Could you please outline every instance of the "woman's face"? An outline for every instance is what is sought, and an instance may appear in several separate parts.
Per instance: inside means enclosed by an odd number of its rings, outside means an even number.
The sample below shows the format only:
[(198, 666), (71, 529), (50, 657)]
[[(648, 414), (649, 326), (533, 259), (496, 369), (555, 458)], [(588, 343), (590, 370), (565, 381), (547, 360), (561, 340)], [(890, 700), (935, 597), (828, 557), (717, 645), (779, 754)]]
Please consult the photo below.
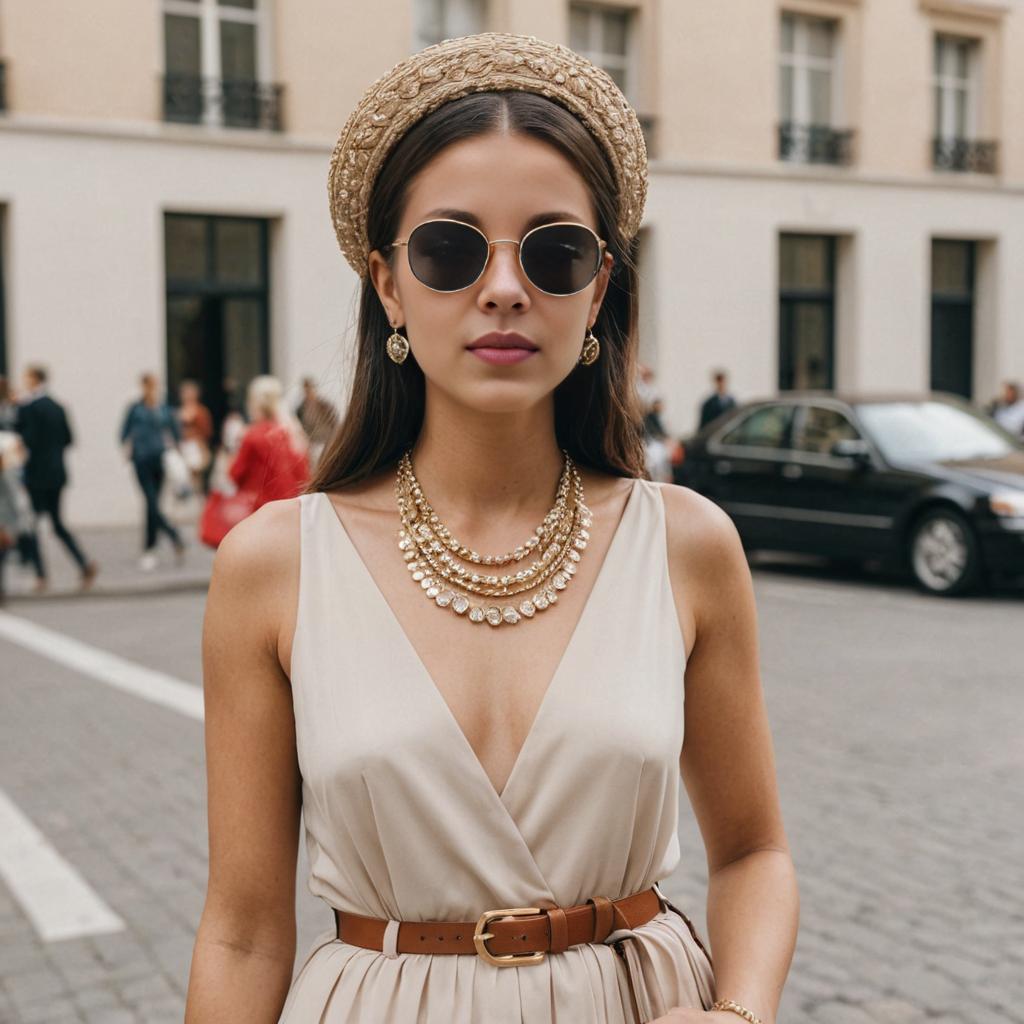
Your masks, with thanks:
[[(576, 366), (588, 327), (594, 323), (607, 287), (613, 257), (606, 251), (598, 276), (583, 291), (567, 297), (549, 295), (537, 289), (522, 273), (515, 244), (494, 245), (484, 274), (471, 287), (450, 294), (432, 291), (414, 277), (409, 267), (406, 246), (395, 249), (393, 272), (377, 250), (370, 254), (370, 276), (392, 323), (401, 326), (428, 383), (465, 405), (493, 412), (518, 411), (546, 398)], [(411, 182), (404, 213), (394, 239), (407, 239), (412, 229), (425, 220), (445, 217), (474, 223), (490, 239), (521, 239), (538, 215), (555, 214), (548, 219), (583, 223), (600, 235), (587, 184), (569, 161), (550, 145), (528, 136), (492, 133), (452, 144), (435, 157)], [(490, 364), (467, 348), (475, 339), (492, 331), (520, 333), (539, 349), (523, 361), (509, 364)]]

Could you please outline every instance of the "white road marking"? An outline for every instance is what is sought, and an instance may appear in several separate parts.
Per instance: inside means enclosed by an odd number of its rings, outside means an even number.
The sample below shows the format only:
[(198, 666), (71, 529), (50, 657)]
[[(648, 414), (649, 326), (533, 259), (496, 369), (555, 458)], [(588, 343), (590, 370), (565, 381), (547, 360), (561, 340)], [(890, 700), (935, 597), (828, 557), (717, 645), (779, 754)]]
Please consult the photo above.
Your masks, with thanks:
[(125, 928), (124, 921), (109, 908), (81, 876), (49, 843), (43, 835), (1, 789), (0, 792), (0, 875), (43, 941), (54, 941), (119, 931)]
[(204, 716), (202, 689), (166, 674), (138, 664), (22, 618), (0, 611), (0, 637), (66, 666), (75, 672), (86, 675), (101, 683), (201, 721)]

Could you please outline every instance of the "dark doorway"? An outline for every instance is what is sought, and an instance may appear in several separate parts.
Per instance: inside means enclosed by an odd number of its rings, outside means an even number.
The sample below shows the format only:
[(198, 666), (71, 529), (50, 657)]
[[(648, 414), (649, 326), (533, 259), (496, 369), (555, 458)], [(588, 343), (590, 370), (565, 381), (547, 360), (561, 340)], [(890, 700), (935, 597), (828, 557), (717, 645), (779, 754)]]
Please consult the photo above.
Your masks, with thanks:
[(779, 361), (778, 386), (781, 391), (797, 389), (834, 389), (835, 241), (833, 236), (782, 234), (780, 238), (779, 259)]
[(932, 239), (931, 293), (931, 356), (930, 385), (932, 390), (949, 392), (969, 399), (973, 398), (973, 335), (976, 244), (971, 241)]
[(268, 283), (268, 222), (264, 219), (197, 215), (169, 214), (165, 216), (165, 258), (167, 289), (167, 373), (168, 401), (178, 403), (178, 387), (183, 379), (195, 379), (200, 385), (202, 402), (211, 410), (217, 438), (226, 413), (232, 409), (244, 412), (244, 393), (252, 377), (269, 372)]

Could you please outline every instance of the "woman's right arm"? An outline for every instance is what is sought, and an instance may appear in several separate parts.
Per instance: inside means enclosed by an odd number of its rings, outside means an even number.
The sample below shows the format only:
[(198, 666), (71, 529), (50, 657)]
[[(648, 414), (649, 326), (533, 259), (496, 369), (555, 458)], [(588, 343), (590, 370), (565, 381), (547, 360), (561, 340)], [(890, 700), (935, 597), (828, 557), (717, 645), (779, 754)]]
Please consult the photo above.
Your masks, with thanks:
[(184, 1024), (277, 1024), (291, 982), (296, 948), (295, 885), (301, 794), (290, 684), (279, 657), (280, 626), (292, 614), (297, 600), (299, 503), (295, 499), (269, 502), (233, 528), (216, 551), (205, 612), (202, 638), (209, 837), (209, 874), (206, 898), (194, 945)]

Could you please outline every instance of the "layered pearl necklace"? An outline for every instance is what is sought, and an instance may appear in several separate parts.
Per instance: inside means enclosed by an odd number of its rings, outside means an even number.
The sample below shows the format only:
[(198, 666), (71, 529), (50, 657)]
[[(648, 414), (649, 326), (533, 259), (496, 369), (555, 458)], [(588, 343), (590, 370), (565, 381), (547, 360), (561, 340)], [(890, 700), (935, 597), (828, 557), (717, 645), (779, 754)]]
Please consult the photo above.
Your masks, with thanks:
[[(553, 507), (524, 544), (501, 556), (483, 556), (458, 541), (447, 529), (427, 501), (414, 474), (408, 450), (399, 460), (395, 486), (396, 497), (402, 525), (398, 532), (398, 545), (412, 578), (439, 608), (447, 608), (475, 623), (486, 622), (492, 626), (517, 623), (553, 606), (578, 569), (577, 565), (587, 545), (592, 516), (584, 501), (581, 477), (567, 452), (563, 450), (565, 461)], [(536, 549), (542, 553), (525, 568), (510, 574), (496, 575), (478, 571), (485, 566), (504, 566), (521, 562)], [(508, 603), (498, 600), (471, 601), (470, 594), (489, 599), (513, 597), (531, 589), (538, 591), (530, 597)], [(470, 563), (469, 568), (456, 561), (456, 557)]]

